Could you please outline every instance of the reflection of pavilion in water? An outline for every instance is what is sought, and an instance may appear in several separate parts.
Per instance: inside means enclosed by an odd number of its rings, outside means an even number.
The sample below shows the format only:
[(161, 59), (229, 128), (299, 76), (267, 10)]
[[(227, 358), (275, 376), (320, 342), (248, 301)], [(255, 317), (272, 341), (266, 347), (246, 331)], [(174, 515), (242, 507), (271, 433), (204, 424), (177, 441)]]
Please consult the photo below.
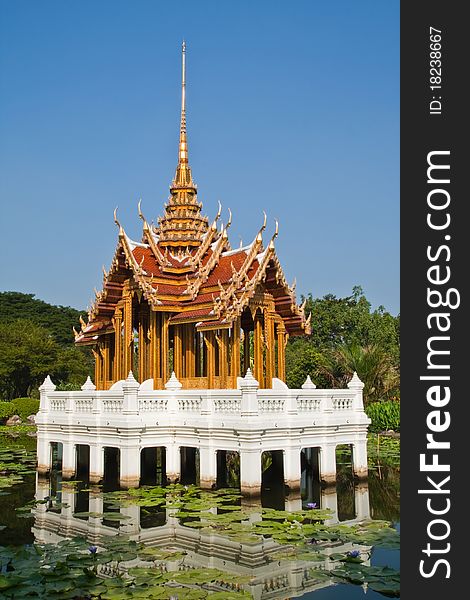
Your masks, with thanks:
[[(108, 511), (100, 489), (92, 487), (89, 492), (77, 491), (76, 487), (64, 481), (54, 500), (44, 504), (38, 504), (34, 512), (35, 520), (33, 530), (36, 543), (57, 543), (64, 539), (78, 536), (85, 537), (90, 543), (99, 547), (107, 537), (122, 533), (130, 539), (150, 546), (183, 550), (187, 553), (184, 560), (159, 561), (159, 567), (167, 571), (187, 570), (193, 568), (214, 568), (233, 574), (252, 577), (250, 583), (243, 586), (250, 592), (255, 600), (280, 599), (292, 598), (335, 584), (333, 579), (319, 578), (315, 571), (329, 572), (338, 565), (329, 556), (358, 549), (368, 565), (369, 547), (346, 542), (320, 542), (315, 547), (321, 554), (317, 562), (302, 560), (282, 561), (269, 557), (283, 548), (271, 538), (265, 538), (262, 542), (241, 543), (219, 533), (183, 526), (175, 515), (176, 509), (163, 509), (154, 507), (155, 512), (149, 516), (148, 509), (135, 505), (121, 507), (120, 513), (129, 517), (122, 522), (108, 521), (101, 516), (75, 517), (75, 513), (86, 512), (101, 514)], [(312, 478), (307, 478), (305, 490), (309, 501), (315, 496), (319, 509), (331, 508), (333, 515), (325, 524), (332, 525), (338, 522), (338, 496), (336, 487), (314, 488)], [(370, 518), (368, 484), (361, 482), (353, 490), (355, 517), (341, 523), (351, 524)], [(53, 497), (54, 491), (51, 480), (38, 479), (36, 491), (36, 501)], [(294, 498), (285, 499), (285, 510), (292, 511), (301, 510), (306, 501), (298, 495)], [(262, 520), (260, 503), (260, 513), (254, 509), (246, 523)], [(229, 589), (229, 585), (221, 582), (210, 586), (215, 590)], [(113, 575), (105, 564), (102, 568), (102, 575)], [(125, 565), (130, 567), (139, 564), (137, 559)]]

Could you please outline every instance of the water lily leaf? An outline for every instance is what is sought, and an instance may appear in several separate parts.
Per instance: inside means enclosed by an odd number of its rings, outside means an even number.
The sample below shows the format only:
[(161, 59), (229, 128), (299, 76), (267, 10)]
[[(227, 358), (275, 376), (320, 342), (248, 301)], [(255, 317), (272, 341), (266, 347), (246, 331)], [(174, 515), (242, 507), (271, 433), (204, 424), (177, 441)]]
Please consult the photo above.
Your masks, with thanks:
[(45, 590), (48, 592), (65, 592), (71, 590), (74, 586), (72, 582), (65, 580), (59, 581), (51, 581), (46, 583)]
[(253, 534), (253, 535), (241, 533), (238, 533), (234, 534), (230, 534), (230, 539), (237, 542), (246, 544), (255, 543), (259, 543), (260, 539), (260, 537)]
[(164, 573), (162, 577), (168, 581), (173, 581), (184, 584), (200, 584), (209, 583), (217, 579), (222, 579), (225, 574), (223, 572), (216, 569), (191, 569), (187, 571), (179, 571)]
[(166, 560), (178, 560), (182, 558), (187, 554), (183, 551), (169, 550), (153, 547), (146, 547), (139, 551), (138, 555), (140, 559), (145, 561)]
[(132, 592), (125, 590), (116, 589), (112, 589), (105, 592), (101, 595), (102, 600), (126, 600), (133, 597)]
[(169, 587), (165, 589), (170, 595), (167, 597), (172, 598), (177, 598), (177, 600), (200, 600), (204, 599), (208, 597), (208, 591), (201, 589), (188, 588), (178, 587)]
[(21, 582), (21, 578), (17, 576), (13, 575), (6, 576), (1, 574), (0, 575), (0, 590), (4, 590), (15, 587)]
[(132, 518), (131, 516), (120, 513), (112, 512), (105, 512), (107, 513), (103, 513), (103, 518), (109, 521), (118, 521), (127, 520)]
[[(132, 589), (132, 599), (140, 599), (145, 600), (149, 599), (156, 600), (168, 600), (172, 597), (172, 593), (167, 589), (163, 587), (156, 586), (154, 587), (146, 587), (142, 589)], [(177, 599), (176, 598), (173, 592), (173, 598)]]
[(205, 523), (199, 522), (201, 521), (190, 521), (192, 522), (188, 522), (184, 523), (185, 527), (196, 528), (206, 528), (207, 526), (207, 522)]
[(365, 562), (360, 557), (356, 557), (346, 556), (345, 558), (341, 558), (340, 561), (342, 562), (355, 563), (359, 564)]
[(399, 582), (395, 581), (390, 581), (384, 582), (379, 581), (375, 582), (369, 582), (368, 587), (375, 591), (380, 592), (381, 594), (393, 597), (399, 597), (400, 593), (400, 586)]

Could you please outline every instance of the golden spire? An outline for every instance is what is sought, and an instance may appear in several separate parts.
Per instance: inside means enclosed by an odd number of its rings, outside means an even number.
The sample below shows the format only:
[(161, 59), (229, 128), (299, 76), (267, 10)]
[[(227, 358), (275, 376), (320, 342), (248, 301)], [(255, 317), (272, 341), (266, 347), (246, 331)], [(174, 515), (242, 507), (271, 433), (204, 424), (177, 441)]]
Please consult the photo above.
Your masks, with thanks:
[(179, 151), (179, 155), (178, 160), (179, 164), (188, 162), (186, 127), (186, 108), (185, 104), (186, 100), (186, 83), (185, 60), (186, 45), (183, 39), (182, 46), (182, 92), (181, 113), (180, 128)]
[(182, 43), (182, 82), (181, 87), (182, 91), (181, 100), (181, 109), (180, 130), (178, 156), (178, 162), (175, 177), (171, 187), (174, 189), (183, 187), (197, 189), (192, 180), (191, 170), (188, 163), (188, 148), (187, 141), (186, 118), (186, 65), (185, 61), (186, 47), (185, 40)]
[(177, 254), (188, 253), (194, 248), (200, 246), (203, 237), (208, 229), (208, 222), (207, 217), (201, 215), (201, 204), (197, 200), (197, 188), (192, 179), (191, 169), (188, 162), (188, 155), (186, 121), (186, 43), (182, 41), (182, 54), (181, 111), (178, 159), (175, 176), (170, 186), (170, 197), (168, 202), (165, 206), (165, 214), (158, 219), (157, 233), (161, 247), (171, 247)]

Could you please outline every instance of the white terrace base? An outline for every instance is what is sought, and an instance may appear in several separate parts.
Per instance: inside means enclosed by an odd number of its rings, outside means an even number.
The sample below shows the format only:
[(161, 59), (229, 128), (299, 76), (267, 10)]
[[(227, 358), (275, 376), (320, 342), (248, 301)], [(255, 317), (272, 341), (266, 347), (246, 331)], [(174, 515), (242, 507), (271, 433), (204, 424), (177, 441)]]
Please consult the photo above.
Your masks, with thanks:
[(363, 408), (363, 384), (355, 373), (347, 389), (316, 389), (309, 377), (301, 389), (289, 389), (280, 380), (273, 380), (273, 389), (260, 389), (249, 369), (246, 376), (238, 379), (238, 389), (220, 390), (183, 390), (174, 373), (163, 390), (152, 390), (152, 380), (139, 384), (130, 372), (128, 379), (115, 383), (109, 391), (97, 391), (89, 378), (80, 392), (58, 392), (48, 376), (40, 389), (40, 409), (36, 418), (38, 433), (38, 470), (40, 474), (49, 473), (52, 461), (51, 442), (63, 443), (62, 466), (64, 477), (73, 477), (76, 471), (76, 445), (90, 446), (90, 481), (96, 483), (104, 477), (104, 447), (118, 448), (120, 457), (120, 485), (125, 488), (138, 486), (140, 479), (140, 454), (143, 448), (165, 447), (167, 476), (170, 481), (178, 481), (181, 469), (180, 447), (192, 447), (200, 449), (200, 487), (210, 488), (216, 483), (217, 471), (216, 451), (222, 450), (239, 452), (241, 492), (248, 496), (259, 496), (261, 484), (261, 454), (266, 451), (282, 450), (284, 458), (284, 476), (286, 484), (293, 490), (299, 490), (301, 473), (300, 454), (302, 448), (320, 448), (320, 473), (323, 483), (334, 483), (336, 479), (335, 447), (340, 444), (350, 444), (353, 449), (353, 466), (356, 477), (367, 477), (367, 427), (370, 422)]

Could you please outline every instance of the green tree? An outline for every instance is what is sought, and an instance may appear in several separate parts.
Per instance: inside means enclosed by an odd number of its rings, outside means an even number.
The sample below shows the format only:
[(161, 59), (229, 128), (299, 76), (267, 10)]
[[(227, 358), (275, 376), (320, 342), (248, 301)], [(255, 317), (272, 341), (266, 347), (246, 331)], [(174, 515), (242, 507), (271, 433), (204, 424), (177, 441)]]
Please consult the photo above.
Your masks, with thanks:
[(332, 387), (345, 387), (355, 371), (364, 384), (364, 400), (366, 404), (389, 399), (397, 395), (399, 383), (398, 372), (389, 353), (381, 347), (373, 345), (363, 347), (357, 344), (347, 345), (345, 344), (326, 352), (323, 356), (323, 363), (320, 368), (320, 372), (328, 379)]
[(38, 387), (47, 374), (51, 372), (56, 361), (58, 346), (51, 337), (48, 331), (28, 320), (24, 319), (8, 324), (0, 323), (0, 390), (4, 399), (29, 396), (35, 387)]
[[(309, 374), (318, 386), (327, 386), (345, 384), (352, 371), (357, 370), (360, 376), (360, 369), (345, 370), (345, 361), (339, 359), (335, 351), (346, 348), (362, 348), (366, 354), (370, 354), (378, 360), (379, 351), (385, 357), (391, 369), (391, 380), (396, 381), (399, 374), (399, 334), (400, 322), (399, 317), (394, 317), (382, 307), (372, 311), (370, 303), (365, 296), (361, 287), (355, 286), (350, 296), (342, 298), (329, 294), (322, 298), (314, 299), (311, 294), (307, 297), (306, 313), (312, 313), (312, 335), (298, 338), (290, 338), (286, 350), (286, 379), (289, 387), (298, 387)], [(398, 395), (398, 383), (395, 390)]]
[(86, 319), (86, 313), (70, 307), (58, 306), (52, 305), (35, 298), (33, 294), (26, 294), (18, 292), (8, 291), (10, 292), (0, 292), (0, 323), (12, 323), (19, 319), (27, 319), (49, 331), (52, 338), (61, 345), (67, 345), (73, 343), (73, 336), (72, 327), (78, 326), (80, 316)]
[(313, 381), (320, 387), (325, 384), (325, 378), (320, 375), (320, 368), (323, 362), (323, 356), (313, 345), (309, 343), (303, 338), (295, 338), (286, 348), (286, 382), (289, 387), (299, 389), (309, 374)]
[(56, 384), (67, 383), (83, 383), (90, 370), (90, 361), (86, 353), (74, 347), (62, 348), (52, 337), (48, 330), (26, 319), (20, 319), (10, 323), (0, 323), (0, 397), (7, 400), (14, 398), (30, 396), (37, 393), (37, 389), (47, 375), (50, 374)]
[(306, 313), (312, 313), (312, 333), (308, 340), (318, 349), (337, 347), (342, 344), (377, 345), (381, 347), (389, 353), (397, 360), (399, 356), (399, 317), (394, 317), (381, 306), (373, 311), (360, 286), (355, 286), (350, 296), (339, 298), (331, 294), (319, 299), (313, 299), (311, 294), (307, 297)]
[(66, 348), (60, 348), (57, 355), (57, 359), (51, 374), (52, 380), (59, 386), (67, 385), (78, 390), (83, 383), (88, 375), (92, 376), (94, 369), (94, 362), (91, 354), (88, 348), (78, 348), (73, 346)]

